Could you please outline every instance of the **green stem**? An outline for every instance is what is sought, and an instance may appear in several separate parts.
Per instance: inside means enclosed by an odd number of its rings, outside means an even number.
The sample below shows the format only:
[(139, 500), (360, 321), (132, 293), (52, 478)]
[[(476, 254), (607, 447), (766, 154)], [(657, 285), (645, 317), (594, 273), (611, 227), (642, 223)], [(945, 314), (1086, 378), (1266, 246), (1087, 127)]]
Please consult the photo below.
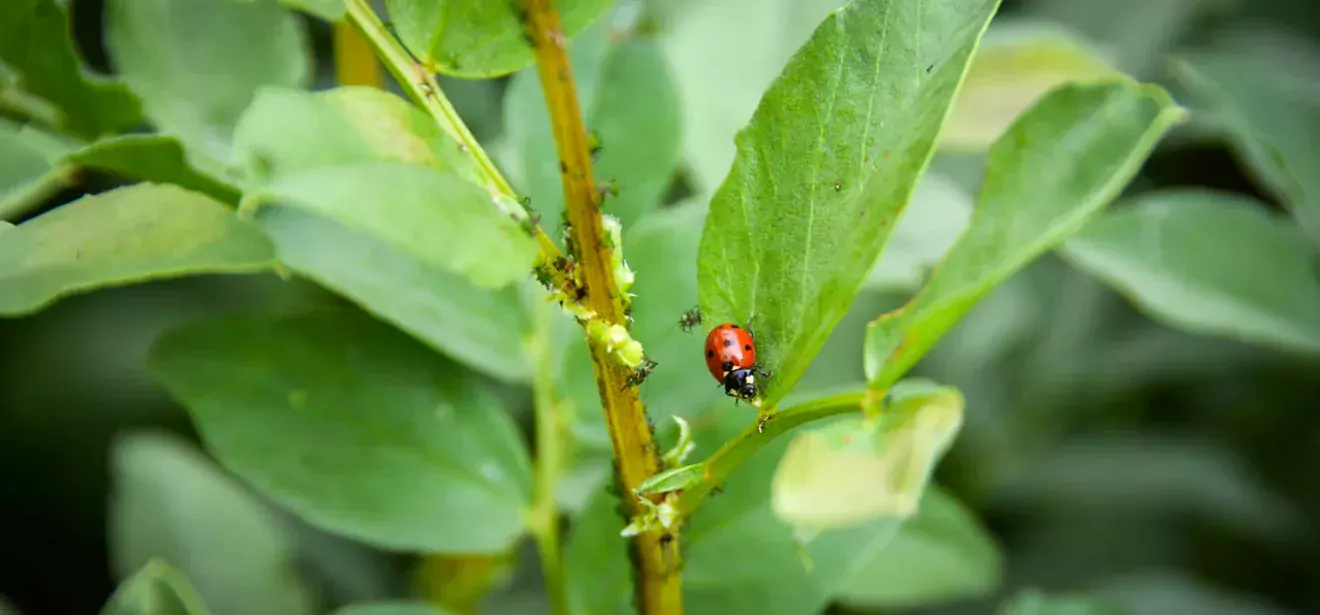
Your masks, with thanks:
[(551, 323), (546, 309), (538, 309), (530, 355), (534, 358), (533, 389), (536, 449), (535, 482), (532, 509), (532, 532), (537, 543), (547, 593), (552, 615), (568, 615), (570, 611), (563, 562), (556, 493), (566, 459), (569, 431), (565, 414), (554, 393), (554, 368), (556, 361), (551, 352), (553, 345), (550, 339)]
[(868, 393), (864, 391), (856, 391), (819, 398), (777, 411), (769, 411), (771, 418), (764, 423), (762, 431), (754, 424), (744, 429), (742, 433), (730, 440), (702, 463), (705, 467), (701, 481), (684, 491), (679, 501), (680, 518), (687, 518), (709, 496), (714, 488), (722, 484), (731, 473), (749, 458), (779, 436), (805, 423), (852, 412), (860, 412)]

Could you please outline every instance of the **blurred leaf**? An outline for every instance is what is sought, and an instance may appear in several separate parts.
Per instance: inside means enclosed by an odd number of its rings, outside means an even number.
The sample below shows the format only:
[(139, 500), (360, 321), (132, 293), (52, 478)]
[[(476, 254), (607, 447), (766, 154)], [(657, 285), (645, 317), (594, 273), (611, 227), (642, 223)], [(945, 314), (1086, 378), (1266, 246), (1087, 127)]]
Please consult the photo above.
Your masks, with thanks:
[(254, 199), (302, 209), (331, 219), (351, 229), (371, 235), (423, 264), (461, 275), (478, 287), (496, 289), (528, 277), (537, 254), (536, 244), (518, 222), (498, 211), (486, 189), (454, 173), (428, 166), (396, 163), (369, 163), (319, 168), (280, 179), (251, 194)]
[(1272, 606), (1261, 599), (1253, 596), (1228, 592), (1197, 581), (1181, 573), (1157, 571), (1130, 575), (1105, 582), (1099, 593), (1115, 603), (1124, 607), (1129, 615), (1283, 615), (1288, 611)]
[(175, 138), (156, 134), (131, 134), (112, 137), (98, 141), (72, 152), (64, 158), (65, 163), (112, 172), (132, 180), (174, 184), (187, 189), (206, 194), (220, 201), (233, 204), (238, 202), (238, 191), (230, 185), (197, 170), (191, 166), (182, 147)]
[(101, 611), (99, 615), (210, 615), (199, 596), (184, 576), (160, 560), (153, 560), (120, 585)]
[(845, 0), (689, 0), (681, 4), (675, 0), (650, 3), (673, 15), (662, 40), (671, 65), (682, 104), (681, 133), (682, 153), (699, 199), (706, 201), (724, 179), (735, 156), (735, 134), (749, 121), (762, 95), (797, 48), (801, 46), (829, 12), (841, 6)]
[(421, 602), (413, 602), (397, 601), (393, 602), (365, 603), (346, 606), (334, 611), (333, 615), (448, 615), (449, 611)]
[(1032, 16), (1042, 22), (1075, 30), (1102, 50), (1120, 70), (1131, 75), (1146, 75), (1160, 71), (1168, 50), (1210, 13), (1224, 13), (1245, 5), (1228, 0), (1112, 0), (1102, 3), (1073, 0), (1028, 0), (1023, 3)]
[(883, 315), (867, 328), (866, 372), (874, 388), (886, 388), (912, 367), (981, 297), (1044, 252), (1076, 233), (1125, 186), (1162, 136), (1183, 114), (1160, 87), (1117, 82), (1097, 85), (1066, 85), (1054, 90), (1027, 112), (998, 140), (989, 153), (986, 178), (970, 227), (946, 256), (942, 265), (916, 297), (902, 310)]
[(1065, 253), (1075, 264), (1106, 281), (1159, 320), (1197, 333), (1216, 334), (1299, 351), (1320, 352), (1320, 279), (1315, 274), (1313, 250), (1291, 222), (1271, 216), (1260, 204), (1248, 198), (1201, 190), (1183, 190), (1149, 194), (1137, 199), (1131, 206), (1103, 215), (1067, 244)]
[(795, 434), (775, 474), (772, 486), (772, 508), (778, 518), (799, 527), (821, 529), (847, 527), (879, 517), (905, 518), (915, 513), (936, 464), (951, 444), (961, 425), (964, 401), (957, 389), (919, 381), (906, 381), (894, 387), (890, 399), (875, 417), (849, 416), (817, 429)]
[(24, 213), (33, 191), (39, 191), (46, 182), (54, 181), (67, 172), (59, 167), (61, 157), (69, 150), (69, 145), (58, 138), (30, 125), (16, 125), (0, 117), (0, 218), (16, 219)]
[(221, 319), (178, 328), (159, 339), (148, 362), (157, 378), (188, 407), (207, 443), (223, 463), (263, 492), (317, 526), (392, 549), (478, 553), (504, 550), (522, 531), (530, 489), (528, 459), (516, 429), (491, 396), (471, 375), (400, 333), (373, 320), (348, 312), (326, 312), (316, 315)]
[(1025, 590), (999, 607), (998, 615), (1125, 615), (1124, 611), (1099, 599), (1081, 595), (1047, 595), (1035, 590)]
[(518, 549), (514, 548), (508, 551), (490, 554), (432, 554), (424, 556), (413, 569), (412, 584), (427, 603), (462, 614), (475, 614), (481, 612), (484, 601), (493, 590), (509, 581), (517, 564)]
[(2, 595), (0, 595), (0, 615), (21, 615), (17, 609)]
[(854, 608), (875, 609), (892, 609), (983, 596), (994, 591), (1000, 580), (1000, 557), (994, 542), (972, 512), (943, 489), (933, 485), (927, 489), (916, 514), (901, 525), (895, 538), (869, 560), (859, 562), (844, 580), (840, 600)]
[(289, 7), (309, 13), (327, 21), (334, 21), (340, 19), (346, 10), (346, 0), (280, 0), (283, 4)]
[(59, 122), (65, 130), (84, 137), (94, 137), (131, 128), (139, 122), (139, 102), (120, 80), (92, 76), (85, 71), (71, 36), (72, 27), (64, 3), (53, 0), (6, 0), (5, 10), (0, 12), (0, 61), (20, 77), (19, 86), (59, 108)]
[(628, 513), (620, 511), (620, 499), (603, 488), (597, 488), (590, 496), (581, 514), (575, 519), (572, 530), (568, 537), (564, 560), (571, 610), (574, 615), (611, 615), (635, 612), (631, 599), (633, 588), (628, 551), (629, 541), (620, 535), (625, 525), (624, 516)]
[(795, 384), (846, 311), (876, 259), (928, 161), (946, 112), (981, 34), (998, 6), (998, 0), (954, 0), (917, 4), (880, 0), (859, 0), (827, 18), (767, 92), (748, 127), (738, 134), (739, 154), (728, 177), (712, 201), (703, 236), (698, 266), (701, 309), (709, 327), (722, 322), (748, 323), (755, 315), (759, 360), (775, 373), (764, 395), (764, 405), (773, 407)]
[(208, 197), (170, 185), (138, 184), (79, 199), (19, 225), (0, 239), (0, 315), (21, 315), (36, 311), (63, 297), (102, 287), (197, 274), (254, 272), (270, 268), (274, 263), (274, 251), (269, 241), (255, 228), (237, 218), (231, 210)]
[(1092, 82), (1116, 76), (1117, 72), (1103, 57), (1065, 30), (1025, 27), (1021, 24), (998, 22), (988, 30), (985, 39), (971, 65), (940, 140), (941, 148), (976, 150), (987, 148), (1024, 112), (1051, 89), (1066, 82)]
[(949, 178), (934, 172), (927, 172), (918, 180), (909, 204), (900, 215), (892, 236), (864, 283), (864, 288), (871, 290), (909, 291), (918, 288), (930, 269), (936, 265), (965, 229), (970, 218), (972, 209), (972, 198)]
[(1314, 85), (1319, 76), (1313, 68), (1320, 57), (1317, 51), (1305, 64), (1258, 45), (1235, 45), (1219, 50), (1186, 54), (1176, 66), (1183, 81), (1211, 112), (1225, 124), (1238, 151), (1280, 197), (1314, 241), (1320, 242), (1320, 180), (1313, 171), (1320, 163), (1320, 150), (1315, 146), (1320, 140), (1320, 89)]
[(143, 101), (143, 109), (160, 132), (179, 138), (194, 164), (204, 171), (224, 178), (224, 166), (230, 162), (232, 131), (244, 109), (250, 104), (256, 91), (262, 86), (302, 86), (308, 82), (311, 64), (305, 35), (298, 17), (273, 0), (110, 0), (106, 8), (106, 46), (117, 70)]
[(213, 464), (178, 438), (163, 433), (137, 432), (120, 438), (112, 449), (114, 486), (109, 513), (109, 539), (112, 567), (122, 579), (156, 558), (172, 564), (186, 577), (196, 580), (198, 593), (216, 615), (292, 615), (317, 613), (309, 587), (299, 579), (291, 537), (257, 501)]
[(478, 288), (459, 276), (432, 267), (364, 233), (355, 232), (327, 218), (288, 208), (272, 208), (259, 212), (254, 220), (275, 242), (281, 263), (345, 296), (377, 316), (397, 326), (457, 360), (505, 382), (525, 382), (530, 373), (523, 346), (529, 327), (517, 285), (497, 290)]
[[(522, 24), (513, 2), (473, 2), (466, 0), (385, 0), (390, 19), (403, 42), (424, 66), (446, 74), (472, 78), (492, 78), (514, 72), (533, 63), (532, 49), (525, 39)], [(574, 37), (608, 9), (611, 0), (561, 0), (555, 4), (561, 15), (565, 39)]]

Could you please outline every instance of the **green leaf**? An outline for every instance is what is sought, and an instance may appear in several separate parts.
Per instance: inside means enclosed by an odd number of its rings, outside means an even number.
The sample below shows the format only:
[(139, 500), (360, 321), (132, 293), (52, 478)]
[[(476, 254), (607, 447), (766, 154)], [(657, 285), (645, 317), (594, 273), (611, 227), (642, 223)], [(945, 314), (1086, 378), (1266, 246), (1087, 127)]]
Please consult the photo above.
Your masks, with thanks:
[(176, 437), (156, 432), (135, 432), (117, 439), (112, 450), (112, 474), (114, 483), (109, 514), (109, 540), (112, 568), (126, 577), (156, 558), (171, 563), (186, 577), (196, 580), (198, 593), (216, 615), (292, 615), (317, 613), (309, 586), (300, 579), (293, 539), (272, 515), (246, 491), (203, 456)]
[[(512, 2), (473, 2), (469, 0), (385, 0), (390, 19), (403, 42), (425, 67), (450, 75), (473, 78), (493, 78), (514, 72), (533, 63), (532, 49), (524, 38), (522, 23)], [(562, 0), (554, 4), (561, 14), (565, 39), (574, 37), (608, 9), (611, 0)]]
[(236, 204), (238, 200), (238, 191), (230, 185), (216, 178), (203, 173), (191, 166), (183, 149), (175, 138), (162, 135), (133, 134), (111, 137), (92, 143), (65, 156), (65, 163), (112, 172), (133, 180), (174, 184), (190, 190), (203, 193), (223, 202)]
[(17, 125), (0, 118), (0, 218), (18, 218), (30, 204), (30, 195), (41, 190), (51, 182), (58, 182), (68, 171), (60, 167), (60, 159), (69, 149), (69, 144), (30, 125)]
[(873, 388), (884, 389), (899, 379), (985, 294), (1041, 254), (1075, 234), (1127, 184), (1164, 133), (1184, 114), (1158, 86), (1139, 86), (1125, 81), (1093, 85), (1066, 85), (1052, 91), (1015, 122), (989, 151), (986, 178), (970, 225), (927, 284), (904, 309), (885, 315), (868, 325), (865, 370)]
[(1170, 571), (1151, 571), (1133, 573), (1105, 581), (1102, 588), (1097, 593), (1123, 607), (1131, 615), (1283, 615), (1289, 611), (1271, 604), (1261, 597), (1229, 591), (1195, 579), (1187, 573)]
[(772, 485), (772, 507), (777, 517), (796, 526), (820, 529), (847, 527), (882, 516), (905, 518), (914, 514), (936, 464), (951, 444), (961, 426), (964, 401), (958, 390), (918, 381), (906, 381), (893, 388), (890, 399), (875, 417), (847, 417), (819, 429), (796, 434), (777, 470)]
[(1065, 253), (1071, 261), (1110, 284), (1157, 319), (1192, 332), (1220, 335), (1303, 352), (1320, 352), (1320, 281), (1315, 277), (1313, 249), (1294, 225), (1267, 213), (1264, 205), (1246, 197), (1201, 190), (1183, 190), (1146, 194), (1127, 207), (1101, 216), (1067, 244)]
[[(1224, 123), (1238, 152), (1276, 193), (1315, 242), (1320, 242), (1320, 180), (1313, 171), (1320, 162), (1314, 144), (1320, 141), (1320, 96), (1313, 87), (1317, 77), (1313, 68), (1320, 52), (1302, 59), (1288, 57), (1278, 50), (1265, 48), (1261, 42), (1244, 41), (1218, 50), (1187, 54), (1175, 65), (1182, 80), (1215, 117)], [(1296, 53), (1299, 47), (1289, 46), (1286, 51)]]
[(933, 145), (980, 35), (998, 6), (998, 0), (949, 0), (916, 4), (889, 0), (858, 0), (828, 17), (766, 93), (750, 123), (737, 137), (738, 153), (728, 177), (713, 199), (702, 238), (699, 268), (700, 303), (708, 328), (721, 322), (750, 323), (758, 333), (758, 359), (774, 372), (762, 403), (772, 407), (791, 389), (848, 308), (882, 248), (933, 151)]
[(916, 514), (902, 524), (895, 538), (871, 559), (859, 562), (842, 581), (841, 601), (855, 608), (869, 610), (887, 610), (984, 596), (994, 591), (1000, 580), (1000, 557), (995, 544), (971, 511), (944, 490), (933, 485), (927, 489)]
[(450, 611), (422, 602), (392, 601), (394, 602), (383, 602), (356, 604), (343, 607), (335, 611), (332, 615), (448, 615)]
[(518, 222), (498, 211), (488, 190), (455, 174), (428, 166), (394, 163), (371, 163), (314, 169), (278, 180), (250, 194), (256, 200), (297, 208), (330, 218), (346, 227), (371, 235), (426, 265), (461, 275), (478, 287), (496, 289), (528, 277), (537, 254), (537, 245)]
[(160, 131), (179, 138), (196, 166), (209, 173), (224, 177), (224, 166), (231, 160), (231, 137), (236, 123), (258, 89), (264, 86), (302, 87), (309, 81), (311, 64), (305, 34), (298, 17), (274, 0), (110, 0), (107, 7), (106, 47), (118, 71), (142, 100), (145, 113)]
[(58, 122), (65, 130), (88, 138), (132, 128), (139, 120), (139, 102), (121, 81), (88, 75), (75, 49), (65, 4), (54, 0), (7, 0), (5, 10), (0, 13), (0, 61), (19, 76), (22, 88), (59, 108)]
[(405, 335), (358, 313), (332, 311), (314, 315), (231, 318), (186, 326), (163, 335), (153, 349), (148, 363), (159, 381), (190, 410), (206, 443), (222, 462), (262, 492), (319, 527), (389, 548), (444, 552), (493, 552), (505, 550), (522, 532), (530, 491), (529, 462), (516, 428), (487, 391), (471, 375)]
[(1092, 82), (1115, 77), (1119, 74), (1102, 56), (1067, 31), (1055, 28), (1025, 27), (1019, 24), (1007, 27), (991, 27), (968, 72), (940, 141), (940, 148), (967, 150), (981, 150), (990, 146), (1010, 125), (1014, 120), (1040, 98), (1055, 87), (1068, 82)]
[(909, 204), (900, 215), (892, 236), (864, 283), (865, 289), (885, 291), (915, 291), (924, 279), (966, 228), (972, 212), (972, 199), (957, 183), (945, 176), (934, 172), (927, 172), (917, 183)]
[(136, 184), (93, 196), (87, 196), (18, 225), (0, 239), (0, 314), (12, 316), (35, 312), (62, 297), (102, 287), (206, 273), (236, 273), (260, 271), (274, 266), (274, 249), (260, 231), (238, 219), (230, 209), (208, 197), (172, 185)]
[(506, 382), (525, 382), (530, 374), (523, 343), (530, 329), (517, 285), (495, 290), (475, 287), (459, 276), (432, 267), (364, 233), (356, 232), (326, 218), (289, 208), (272, 208), (259, 212), (254, 220), (274, 241), (281, 262), (301, 274), (345, 296), (377, 316), (397, 326), (458, 361)]
[(154, 560), (145, 565), (142, 569), (120, 585), (101, 611), (99, 615), (210, 615), (199, 596), (184, 576), (160, 560)]
[(576, 615), (608, 615), (634, 613), (635, 609), (631, 606), (632, 584), (628, 551), (629, 541), (620, 535), (626, 524), (624, 520), (626, 513), (618, 497), (599, 487), (592, 493), (580, 515), (576, 517), (567, 541), (564, 558), (568, 594), (572, 612)]
[(346, 0), (280, 0), (284, 5), (316, 16), (326, 21), (336, 21), (342, 17), (346, 9)]
[(1124, 615), (1124, 611), (1099, 599), (1083, 595), (1048, 595), (1035, 590), (1028, 590), (1020, 593), (1002, 605), (998, 611), (998, 615)]

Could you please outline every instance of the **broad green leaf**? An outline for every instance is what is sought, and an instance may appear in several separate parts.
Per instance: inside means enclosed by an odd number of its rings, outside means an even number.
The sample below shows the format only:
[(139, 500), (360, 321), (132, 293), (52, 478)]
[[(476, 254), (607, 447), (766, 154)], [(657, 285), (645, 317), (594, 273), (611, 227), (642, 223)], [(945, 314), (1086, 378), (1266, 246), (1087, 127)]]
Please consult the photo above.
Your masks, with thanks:
[(684, 2), (650, 2), (649, 11), (673, 13), (662, 41), (673, 71), (682, 103), (681, 150), (691, 180), (700, 200), (706, 201), (724, 179), (735, 156), (735, 135), (751, 118), (763, 93), (783, 68), (793, 52), (805, 42), (826, 14), (842, 5), (845, 0), (691, 0)]
[(772, 486), (772, 506), (777, 518), (799, 527), (820, 529), (847, 527), (878, 517), (906, 518), (915, 513), (934, 469), (961, 427), (964, 401), (957, 389), (911, 380), (896, 386), (876, 417), (846, 417), (820, 429), (802, 432), (794, 437), (775, 474)]
[(940, 148), (981, 150), (990, 146), (1016, 118), (1042, 96), (1057, 86), (1069, 82), (1092, 82), (1115, 77), (1118, 73), (1102, 56), (1086, 44), (1062, 30), (1027, 26), (1011, 23), (1007, 26), (998, 23), (989, 29), (982, 45), (972, 63), (940, 140)]
[(1283, 615), (1289, 611), (1274, 605), (1264, 598), (1231, 591), (1197, 580), (1187, 573), (1168, 571), (1151, 571), (1134, 573), (1106, 581), (1096, 593), (1122, 607), (1130, 615)]
[(1261, 44), (1248, 42), (1213, 51), (1188, 54), (1177, 64), (1182, 80), (1207, 109), (1224, 124), (1238, 152), (1276, 193), (1315, 242), (1320, 242), (1320, 180), (1314, 171), (1320, 159), (1320, 91), (1315, 88), (1317, 74), (1314, 68), (1319, 51), (1307, 61), (1281, 56), (1280, 51), (1262, 48)]
[(327, 21), (336, 21), (342, 17), (346, 9), (346, 0), (280, 0), (283, 4), (289, 7), (309, 13)]
[(1124, 615), (1124, 611), (1109, 603), (1089, 596), (1064, 594), (1045, 594), (1035, 590), (1025, 590), (1001, 605), (996, 615)]
[(277, 248), (280, 261), (288, 267), (345, 296), (377, 316), (397, 326), (457, 360), (498, 379), (510, 382), (523, 382), (528, 378), (529, 369), (523, 345), (529, 329), (517, 285), (495, 290), (477, 288), (461, 277), (432, 267), (364, 233), (356, 232), (327, 218), (289, 208), (272, 208), (259, 212), (253, 221), (268, 234)]
[(299, 87), (308, 83), (311, 65), (306, 36), (299, 18), (275, 0), (110, 0), (107, 7), (106, 47), (118, 71), (141, 98), (146, 115), (161, 132), (178, 137), (196, 166), (220, 177), (231, 158), (231, 138), (235, 124), (259, 88), (266, 86)]
[(191, 324), (163, 335), (154, 347), (148, 363), (159, 381), (190, 410), (206, 443), (222, 462), (262, 492), (318, 527), (389, 548), (441, 552), (489, 552), (505, 550), (522, 532), (530, 490), (528, 458), (515, 427), (493, 398), (472, 375), (401, 333), (355, 312), (326, 311), (315, 315), (242, 317)]
[(774, 373), (762, 402), (772, 407), (791, 389), (848, 308), (882, 248), (933, 151), (933, 145), (978, 40), (998, 6), (998, 0), (949, 0), (916, 4), (891, 0), (859, 0), (828, 16), (767, 91), (749, 125), (737, 136), (738, 154), (726, 181), (713, 197), (702, 238), (698, 264), (701, 307), (709, 328), (721, 322), (750, 323), (758, 333), (758, 359)]
[(200, 172), (189, 164), (186, 153), (175, 138), (163, 135), (132, 134), (112, 137), (92, 143), (65, 156), (63, 160), (69, 164), (111, 172), (133, 180), (174, 184), (193, 191), (200, 192), (226, 203), (237, 203), (239, 194), (235, 188), (216, 178)]
[(933, 485), (927, 489), (916, 514), (902, 524), (893, 540), (871, 559), (859, 562), (842, 581), (841, 601), (853, 607), (870, 610), (899, 608), (978, 597), (993, 592), (999, 583), (1001, 562), (995, 543), (970, 510), (942, 489)]
[[(461, 0), (385, 0), (390, 19), (402, 41), (424, 66), (449, 75), (473, 78), (493, 78), (514, 72), (534, 62), (531, 48), (525, 39), (516, 3)], [(611, 0), (561, 0), (554, 4), (561, 14), (564, 38), (574, 37), (608, 9), (611, 4)]]
[(184, 576), (160, 560), (153, 560), (120, 585), (101, 611), (99, 615), (210, 615), (208, 611), (195, 590)]
[(454, 173), (423, 165), (395, 163), (369, 163), (314, 169), (275, 181), (250, 194), (255, 200), (302, 209), (331, 219), (347, 227), (374, 237), (428, 266), (459, 274), (478, 287), (496, 289), (529, 277), (538, 247), (520, 224), (499, 211), (487, 190)]
[(317, 613), (310, 587), (300, 578), (293, 539), (277, 519), (236, 482), (198, 452), (174, 436), (153, 432), (134, 432), (117, 440), (112, 450), (113, 487), (109, 515), (109, 540), (112, 568), (122, 577), (127, 577), (156, 558), (169, 563), (196, 583), (196, 590), (215, 615), (293, 615)]
[(20, 315), (39, 310), (62, 297), (102, 287), (206, 273), (239, 273), (266, 270), (274, 265), (274, 249), (261, 231), (238, 219), (230, 209), (208, 197), (172, 185), (138, 184), (79, 199), (19, 225), (0, 238), (0, 315)]
[(392, 601), (394, 602), (383, 602), (356, 604), (343, 607), (333, 612), (333, 615), (448, 615), (449, 612), (438, 607), (422, 602)]
[(915, 291), (929, 272), (936, 265), (965, 229), (972, 213), (972, 199), (961, 187), (946, 176), (928, 171), (916, 184), (909, 204), (900, 215), (892, 236), (865, 281), (864, 287), (869, 290), (892, 290)]
[(1266, 212), (1264, 205), (1248, 198), (1199, 189), (1154, 193), (1139, 198), (1129, 206), (1101, 216), (1067, 244), (1065, 254), (1080, 267), (1104, 280), (1159, 320), (1198, 333), (1215, 334), (1298, 351), (1320, 352), (1320, 279), (1315, 274), (1313, 249), (1295, 226)]
[(1105, 84), (1061, 86), (1040, 100), (1003, 135), (989, 151), (986, 176), (970, 226), (923, 289), (902, 309), (879, 318), (867, 328), (866, 373), (873, 387), (882, 390), (898, 380), (985, 294), (1043, 253), (1050, 250), (1077, 232), (1128, 183), (1164, 133), (1184, 115), (1161, 88), (1119, 81)]
[(24, 213), (23, 209), (30, 205), (29, 198), (35, 192), (39, 192), (51, 182), (57, 182), (69, 172), (61, 166), (60, 159), (70, 149), (67, 143), (30, 125), (16, 125), (0, 118), (0, 219), (15, 219)]
[(0, 11), (0, 62), (15, 72), (23, 89), (54, 105), (59, 110), (58, 121), (65, 130), (89, 138), (132, 128), (139, 120), (139, 101), (120, 81), (91, 75), (84, 69), (71, 36), (72, 27), (64, 3), (53, 0), (6, 0), (5, 10)]

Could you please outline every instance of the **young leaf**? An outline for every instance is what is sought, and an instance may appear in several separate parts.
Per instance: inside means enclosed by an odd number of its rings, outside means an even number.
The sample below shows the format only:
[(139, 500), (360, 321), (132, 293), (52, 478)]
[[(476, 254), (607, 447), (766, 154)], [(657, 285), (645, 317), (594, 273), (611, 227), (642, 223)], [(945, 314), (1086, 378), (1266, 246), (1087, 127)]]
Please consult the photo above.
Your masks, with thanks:
[(1065, 253), (1075, 264), (1106, 281), (1161, 321), (1195, 332), (1224, 335), (1248, 341), (1306, 352), (1320, 352), (1320, 279), (1315, 278), (1313, 250), (1295, 226), (1266, 212), (1262, 204), (1241, 196), (1198, 190), (1153, 193), (1137, 199), (1131, 206), (1103, 215), (1067, 244)]
[(346, 606), (334, 611), (332, 615), (449, 615), (448, 611), (424, 602), (393, 601), (389, 602), (364, 603)]
[(175, 565), (183, 575), (196, 581), (198, 593), (216, 615), (310, 615), (317, 612), (310, 587), (300, 578), (293, 539), (267, 509), (214, 464), (178, 438), (164, 433), (136, 432), (118, 439), (112, 450), (113, 488), (109, 513), (109, 540), (112, 568), (124, 578), (157, 558)]
[(1014, 123), (989, 151), (986, 176), (970, 226), (923, 289), (904, 308), (873, 321), (867, 329), (866, 372), (873, 388), (884, 389), (898, 380), (986, 293), (1032, 260), (1076, 233), (1126, 185), (1161, 137), (1183, 114), (1162, 89), (1123, 82), (1087, 85), (1065, 85), (1049, 93)]
[(1028, 590), (1020, 593), (1002, 605), (997, 611), (997, 615), (1124, 615), (1124, 611), (1106, 602), (1085, 595), (1048, 595), (1035, 590)]
[(773, 407), (792, 387), (846, 311), (888, 237), (930, 155), (945, 115), (980, 37), (999, 4), (998, 0), (949, 0), (915, 3), (892, 0), (857, 0), (827, 18), (768, 89), (749, 125), (737, 137), (738, 153), (728, 177), (714, 197), (702, 237), (699, 270), (700, 305), (710, 327), (723, 321), (750, 324), (757, 333), (758, 359), (774, 372), (763, 403)]
[[(532, 63), (533, 53), (526, 39), (516, 3), (511, 1), (431, 0), (385, 0), (390, 19), (403, 42), (425, 67), (450, 75), (473, 78), (493, 78), (514, 72)], [(562, 0), (554, 4), (561, 14), (565, 39), (574, 37), (608, 9), (611, 0)]]
[(154, 125), (163, 132), (179, 138), (198, 167), (209, 173), (224, 177), (224, 165), (230, 161), (232, 129), (261, 86), (303, 87), (309, 78), (310, 61), (305, 34), (297, 17), (275, 0), (110, 0), (107, 7), (106, 47), (118, 71), (142, 100), (144, 110)]
[(65, 173), (60, 167), (60, 160), (71, 146), (60, 139), (28, 125), (17, 125), (0, 118), (0, 219), (17, 218), (30, 203), (29, 195), (40, 190), (47, 183), (55, 180)]
[(324, 312), (316, 315), (232, 318), (189, 325), (163, 335), (153, 348), (148, 364), (159, 381), (190, 410), (205, 441), (223, 463), (267, 495), (319, 527), (389, 548), (444, 552), (491, 552), (504, 550), (522, 532), (530, 493), (529, 463), (514, 425), (487, 391), (469, 374), (410, 338), (378, 322), (353, 312)]
[(907, 380), (894, 388), (878, 417), (846, 417), (826, 427), (795, 436), (777, 470), (772, 485), (772, 506), (777, 518), (799, 527), (821, 529), (851, 526), (881, 516), (905, 518), (914, 513), (937, 462), (947, 450), (961, 426), (964, 400), (956, 389)]
[(5, 9), (0, 12), (0, 64), (8, 67), (20, 76), (22, 88), (56, 106), (60, 125), (69, 132), (89, 138), (132, 128), (139, 120), (139, 102), (121, 81), (91, 76), (84, 70), (70, 34), (72, 30), (64, 3), (56, 0), (6, 0)]
[(994, 542), (970, 511), (944, 490), (932, 485), (925, 493), (917, 513), (902, 524), (893, 540), (869, 559), (860, 561), (841, 582), (840, 600), (847, 605), (864, 610), (888, 610), (977, 597), (993, 592), (1000, 580), (1000, 557)]
[(346, 297), (377, 316), (392, 323), (453, 358), (498, 379), (509, 382), (524, 382), (529, 377), (529, 368), (523, 345), (529, 326), (516, 285), (493, 291), (476, 287), (461, 277), (430, 266), (364, 233), (357, 232), (324, 217), (290, 208), (272, 208), (259, 212), (254, 221), (275, 243), (281, 263)]
[(240, 196), (234, 187), (191, 166), (182, 147), (175, 138), (156, 134), (130, 134), (112, 137), (95, 142), (72, 152), (63, 158), (64, 163), (112, 172), (133, 180), (173, 184), (194, 191), (206, 194), (222, 202), (236, 204)]
[(208, 611), (195, 591), (184, 576), (160, 560), (153, 560), (120, 585), (101, 611), (99, 615), (210, 615)]
[(172, 185), (136, 184), (93, 196), (87, 196), (18, 225), (0, 238), (0, 314), (15, 316), (34, 312), (65, 296), (107, 286), (206, 273), (235, 273), (260, 271), (274, 266), (274, 248), (259, 230), (238, 219), (230, 209), (208, 197)]

